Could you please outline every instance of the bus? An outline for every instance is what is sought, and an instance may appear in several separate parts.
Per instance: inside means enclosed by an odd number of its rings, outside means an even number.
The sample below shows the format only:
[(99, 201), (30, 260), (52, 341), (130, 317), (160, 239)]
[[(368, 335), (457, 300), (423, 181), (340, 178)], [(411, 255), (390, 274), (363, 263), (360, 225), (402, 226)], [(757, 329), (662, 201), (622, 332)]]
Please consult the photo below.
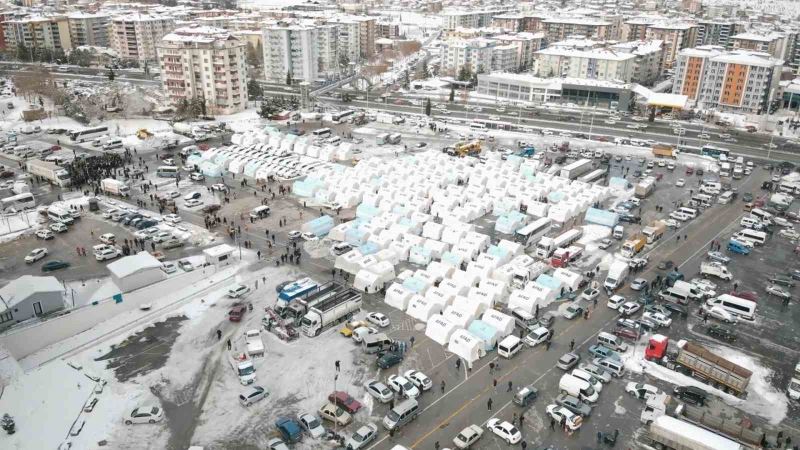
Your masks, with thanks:
[(316, 137), (323, 138), (330, 136), (332, 134), (332, 130), (329, 128), (321, 128), (316, 130), (312, 131), (312, 135)]
[(549, 231), (552, 220), (546, 217), (542, 217), (516, 231), (515, 236), (516, 241), (522, 244), (525, 248), (529, 247), (532, 243), (536, 242)]
[(2, 212), (11, 212), (22, 211), (22, 210), (35, 208), (36, 205), (35, 198), (31, 192), (27, 192), (1, 199), (0, 202)]
[(83, 130), (69, 132), (69, 136), (72, 141), (83, 142), (93, 140), (104, 135), (108, 134), (108, 127), (97, 127)]
[(332, 113), (331, 115), (331, 119), (333, 123), (342, 123), (348, 118), (354, 115), (356, 111), (352, 110), (345, 110), (347, 111), (343, 111), (336, 113)]
[(726, 149), (721, 148), (706, 144), (701, 149), (701, 155), (705, 156), (709, 156), (718, 159), (723, 155), (725, 160), (730, 159), (730, 151)]
[(170, 178), (174, 178), (178, 177), (178, 168), (175, 166), (158, 166), (156, 173), (158, 177)]
[(470, 129), (475, 130), (486, 130), (487, 128), (486, 124), (479, 121), (475, 121), (470, 124)]

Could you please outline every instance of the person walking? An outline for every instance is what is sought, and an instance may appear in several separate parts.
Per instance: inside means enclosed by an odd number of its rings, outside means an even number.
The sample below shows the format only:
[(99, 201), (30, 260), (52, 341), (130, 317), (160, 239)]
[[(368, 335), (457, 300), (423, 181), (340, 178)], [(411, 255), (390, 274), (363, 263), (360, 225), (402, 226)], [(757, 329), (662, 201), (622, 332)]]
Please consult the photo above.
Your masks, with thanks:
[(507, 392), (511, 392), (513, 388), (513, 383), (512, 381), (508, 381), (507, 388)]
[(498, 381), (497, 378), (494, 378), (493, 381), (493, 387), (495, 390), (496, 391)]
[(492, 403), (493, 403), (491, 398), (489, 398), (487, 402), (487, 407), (488, 411), (492, 411)]
[(570, 346), (570, 351), (573, 351), (574, 349), (575, 342), (573, 338), (570, 342), (569, 348)]
[(335, 362), (335, 370), (336, 372), (340, 372), (340, 362), (341, 361), (337, 360)]
[(230, 350), (231, 350), (232, 346), (231, 340), (229, 338), (227, 341), (227, 349)]
[(436, 441), (434, 445), (435, 450), (439, 450), (440, 449), (440, 445), (439, 441)]
[(218, 329), (217, 328), (216, 333), (218, 340), (219, 342), (221, 339), (222, 333), (220, 329)]
[(446, 387), (446, 382), (443, 380), (442, 379), (440, 386), (442, 395), (443, 394), (444, 394)]
[(527, 446), (527, 443), (524, 439), (521, 443), (521, 446), (522, 450), (526, 450)]
[(461, 362), (460, 358), (456, 360), (455, 365), (455, 366), (457, 370), (460, 369), (461, 363)]
[(550, 420), (550, 427), (551, 431), (554, 431), (555, 429), (555, 423), (556, 423), (555, 419), (551, 417)]

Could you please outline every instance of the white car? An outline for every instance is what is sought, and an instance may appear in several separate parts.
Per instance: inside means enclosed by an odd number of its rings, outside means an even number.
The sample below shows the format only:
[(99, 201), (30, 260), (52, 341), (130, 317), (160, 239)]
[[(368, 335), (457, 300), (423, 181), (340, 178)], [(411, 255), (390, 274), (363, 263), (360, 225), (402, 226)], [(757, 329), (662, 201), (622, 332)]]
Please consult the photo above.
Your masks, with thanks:
[(466, 449), (476, 442), (482, 437), (483, 431), (481, 427), (477, 425), (473, 424), (463, 429), (453, 440), (454, 446), (460, 449)]
[(266, 389), (260, 386), (251, 386), (247, 391), (240, 393), (239, 398), (240, 404), (246, 407), (267, 397), (269, 393)]
[(189, 178), (194, 181), (201, 181), (205, 178), (203, 174), (198, 172), (192, 172), (191, 174), (190, 172)]
[(418, 388), (406, 378), (401, 376), (395, 375), (390, 375), (387, 380), (388, 385), (397, 393), (404, 396), (408, 398), (415, 398), (419, 396), (420, 392)]
[(115, 247), (110, 246), (106, 246), (105, 248), (95, 251), (94, 256), (97, 261), (103, 261), (113, 259), (122, 255), (121, 250)]
[(184, 205), (189, 208), (199, 206), (203, 204), (202, 200), (195, 199), (191, 199), (184, 202)]
[(189, 272), (194, 270), (194, 266), (193, 265), (190, 261), (186, 260), (180, 260), (178, 263), (179, 268), (180, 268), (186, 272)]
[(236, 285), (227, 291), (227, 296), (230, 298), (238, 298), (242, 297), (246, 295), (251, 291), (249, 287), (244, 285)]
[(161, 231), (159, 232), (154, 234), (152, 237), (153, 242), (158, 243), (164, 242), (173, 238), (172, 233), (168, 231)]
[(106, 219), (110, 219), (112, 215), (118, 211), (116, 208), (110, 208), (102, 212), (102, 217)]
[(172, 190), (164, 193), (163, 196), (164, 198), (169, 199), (176, 198), (180, 196), (180, 194), (178, 191)]
[(664, 220), (665, 225), (670, 228), (679, 228), (681, 224), (681, 222), (673, 219), (666, 219), (668, 220)]
[(35, 234), (37, 238), (43, 239), (46, 240), (53, 239), (55, 235), (54, 235), (53, 231), (52, 231), (48, 229), (39, 229), (41, 230), (37, 230)]
[(614, 242), (610, 239), (606, 238), (606, 239), (601, 240), (598, 246), (599, 248), (604, 250), (610, 247), (613, 243)]
[(368, 321), (382, 328), (389, 326), (390, 322), (389, 318), (385, 315), (381, 313), (377, 312), (371, 312), (366, 317)]
[(162, 270), (167, 274), (175, 273), (177, 270), (177, 265), (174, 263), (170, 262), (166, 262), (162, 264)]
[(105, 243), (103, 244), (111, 245), (115, 244), (116, 238), (114, 234), (110, 233), (102, 234), (99, 238), (100, 242)]
[(691, 219), (691, 217), (681, 212), (677, 211), (674, 211), (670, 213), (669, 217), (672, 219), (677, 220), (683, 222), (687, 221)]
[(685, 186), (685, 179), (681, 178), (678, 178), (675, 183), (676, 188), (677, 187), (681, 187)]
[(487, 423), (487, 428), (495, 434), (511, 445), (517, 444), (522, 438), (520, 431), (512, 424), (506, 421), (502, 421), (496, 418), (492, 418)]
[(650, 395), (656, 395), (659, 391), (657, 387), (647, 384), (633, 382), (629, 382), (626, 386), (625, 391), (630, 394), (638, 398), (642, 399), (646, 398)]
[(624, 316), (630, 316), (638, 312), (641, 308), (640, 304), (636, 302), (630, 302), (630, 301), (622, 304), (618, 309), (620, 313)]
[(394, 394), (392, 390), (388, 388), (385, 384), (379, 381), (375, 380), (370, 380), (365, 383), (365, 388), (370, 395), (382, 403), (388, 403), (394, 398)]
[(378, 428), (375, 424), (369, 423), (357, 429), (345, 442), (345, 448), (355, 450), (360, 450), (367, 447), (371, 441), (377, 438), (378, 432)]
[(182, 221), (182, 218), (175, 214), (171, 213), (166, 215), (163, 218), (165, 222), (174, 224), (178, 223)]
[(728, 323), (733, 323), (737, 322), (737, 318), (726, 310), (719, 306), (714, 306), (707, 310), (707, 314), (712, 317), (718, 320)]
[(148, 423), (152, 424), (161, 421), (163, 418), (163, 410), (156, 406), (143, 406), (135, 409), (124, 418), (124, 423), (127, 425), (143, 423)]
[(643, 278), (636, 278), (631, 284), (630, 286), (632, 290), (636, 291), (640, 291), (644, 289), (648, 284), (647, 280)]
[(319, 419), (314, 415), (309, 413), (306, 413), (298, 415), (298, 420), (301, 425), (309, 434), (313, 439), (318, 439), (325, 435), (326, 432)]
[(36, 248), (29, 253), (24, 259), (27, 264), (30, 264), (40, 260), (47, 256), (48, 252), (46, 248)]
[(292, 230), (287, 233), (287, 237), (288, 236), (290, 240), (296, 240), (302, 237), (302, 233), (301, 232), (296, 230)]
[(579, 429), (582, 423), (582, 417), (579, 415), (572, 412), (566, 408), (555, 404), (551, 404), (546, 407), (547, 414), (554, 419), (559, 424), (563, 418), (567, 427), (574, 431)]
[(624, 304), (627, 300), (625, 298), (619, 295), (614, 295), (609, 298), (607, 303), (607, 307), (614, 310), (618, 310), (620, 306)]
[(600, 293), (599, 289), (587, 288), (581, 293), (581, 299), (583, 299), (587, 301), (587, 302), (591, 302), (598, 298)]
[(352, 337), (353, 341), (357, 343), (361, 343), (366, 336), (379, 333), (378, 332), (377, 328), (362, 326), (353, 330)]
[(184, 196), (184, 200), (200, 199), (202, 195), (199, 191), (192, 191)]
[(783, 299), (791, 299), (791, 293), (784, 289), (776, 285), (771, 285), (766, 288), (766, 292), (771, 295), (779, 297)]
[(305, 232), (301, 234), (302, 239), (306, 241), (318, 241), (319, 237), (313, 233), (309, 232)]
[(419, 371), (411, 369), (405, 372), (404, 377), (409, 380), (419, 389), (424, 392), (431, 389), (433, 385), (432, 380), (423, 373)]
[(221, 183), (215, 183), (217, 184), (212, 184), (211, 187), (212, 191), (227, 191), (227, 189), (228, 189), (226, 185)]
[(50, 224), (49, 228), (54, 232), (62, 233), (68, 231), (68, 227), (63, 223), (59, 222), (53, 222), (55, 223)]
[(642, 316), (643, 319), (649, 320), (663, 327), (668, 327), (672, 324), (672, 319), (659, 312), (645, 311)]
[(161, 231), (159, 228), (154, 226), (155, 227), (150, 227), (139, 231), (134, 234), (137, 238), (148, 240), (152, 238), (152, 236)]
[(800, 239), (800, 235), (797, 231), (792, 228), (787, 228), (779, 231), (779, 235), (790, 240), (796, 240)]

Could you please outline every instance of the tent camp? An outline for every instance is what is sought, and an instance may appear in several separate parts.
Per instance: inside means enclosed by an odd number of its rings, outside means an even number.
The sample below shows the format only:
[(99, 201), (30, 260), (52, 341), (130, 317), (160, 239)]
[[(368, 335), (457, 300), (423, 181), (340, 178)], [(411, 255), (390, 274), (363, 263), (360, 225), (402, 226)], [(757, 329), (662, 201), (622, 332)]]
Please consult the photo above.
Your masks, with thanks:
[(441, 279), (449, 278), (454, 271), (454, 267), (443, 263), (439, 261), (432, 261), (426, 269), (426, 273), (427, 272), (435, 276), (436, 278)]
[(482, 321), (496, 329), (500, 334), (499, 340), (506, 336), (513, 334), (515, 325), (515, 321), (513, 317), (510, 316), (493, 309), (486, 310), (481, 319)]
[(476, 301), (485, 305), (487, 309), (494, 306), (494, 295), (492, 292), (476, 287), (474, 287), (469, 290), (467, 297), (474, 301)]
[(508, 296), (507, 285), (497, 280), (490, 278), (485, 278), (480, 282), (479, 287), (481, 289), (492, 293), (494, 297), (493, 298), (493, 303), (501, 302), (505, 302)]
[(442, 309), (451, 304), (455, 296), (455, 295), (448, 292), (444, 291), (437, 287), (433, 287), (427, 291), (425, 295), (425, 298), (431, 301), (440, 305)]
[(391, 307), (405, 311), (408, 307), (408, 305), (413, 293), (407, 290), (401, 285), (397, 283), (392, 283), (387, 289), (384, 302)]
[(459, 327), (455, 324), (452, 323), (442, 316), (436, 316), (427, 322), (425, 333), (425, 335), (441, 345), (447, 345), (452, 335)]
[(480, 320), (473, 320), (467, 330), (482, 341), (484, 345), (484, 350), (489, 351), (495, 348), (500, 337), (500, 331), (496, 329), (492, 326)]
[(361, 261), (362, 257), (361, 253), (355, 249), (349, 252), (344, 254), (337, 257), (334, 267), (337, 269), (343, 270), (348, 273), (353, 274), (357, 273), (361, 268), (359, 262)]
[(481, 339), (462, 329), (457, 329), (451, 334), (447, 349), (462, 359), (466, 362), (467, 367), (471, 368), (474, 362), (486, 355), (486, 345)]
[(414, 246), (410, 249), (408, 261), (412, 264), (427, 266), (431, 262), (432, 258), (432, 254), (431, 250), (422, 246)]
[(441, 313), (442, 306), (419, 295), (414, 295), (411, 300), (408, 308), (406, 312), (408, 315), (423, 322), (427, 322), (432, 317)]
[(455, 297), (452, 303), (453, 308), (466, 313), (473, 319), (477, 318), (486, 311), (487, 307), (486, 305), (478, 301), (465, 296), (460, 295)]
[(457, 283), (450, 279), (445, 279), (439, 284), (438, 288), (444, 291), (454, 295), (467, 295), (470, 287)]
[(450, 322), (461, 328), (467, 328), (474, 318), (474, 317), (467, 313), (463, 311), (457, 309), (452, 306), (447, 306), (443, 312), (443, 316)]
[(463, 261), (464, 263), (465, 257), (462, 255), (458, 254), (448, 251), (442, 255), (441, 262), (450, 266), (454, 268), (461, 268)]
[(582, 276), (577, 273), (571, 271), (563, 268), (557, 268), (553, 273), (553, 277), (558, 280), (562, 282), (563, 286), (567, 289), (571, 288), (574, 291), (578, 290), (579, 285), (582, 280)]
[(521, 309), (531, 314), (534, 313), (536, 302), (536, 297), (529, 292), (521, 290), (514, 290), (509, 297), (508, 306), (509, 310)]
[(403, 281), (402, 285), (405, 289), (409, 291), (417, 294), (424, 295), (429, 287), (429, 285), (426, 281), (415, 276), (411, 276)]

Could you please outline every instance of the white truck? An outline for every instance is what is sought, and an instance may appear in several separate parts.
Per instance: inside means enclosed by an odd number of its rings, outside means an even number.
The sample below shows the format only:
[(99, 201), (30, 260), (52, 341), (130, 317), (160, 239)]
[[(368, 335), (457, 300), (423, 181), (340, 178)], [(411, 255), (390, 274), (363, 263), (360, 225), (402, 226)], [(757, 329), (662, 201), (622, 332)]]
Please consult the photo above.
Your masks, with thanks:
[(255, 368), (250, 357), (245, 353), (234, 351), (228, 355), (231, 367), (242, 385), (248, 385), (254, 383), (256, 377)]
[(629, 273), (629, 266), (626, 262), (617, 260), (612, 263), (609, 269), (604, 285), (607, 290), (613, 291), (623, 285)]
[(516, 289), (523, 289), (528, 282), (534, 280), (544, 273), (550, 268), (549, 265), (543, 262), (536, 262), (527, 266), (518, 266), (513, 273), (511, 283), (512, 287)]
[(181, 123), (174, 123), (173, 126), (173, 130), (175, 133), (187, 136), (193, 136), (194, 128), (196, 128), (189, 124)]
[(700, 272), (703, 277), (713, 276), (724, 280), (728, 281), (732, 279), (732, 275), (725, 266), (720, 263), (716, 262), (702, 262), (700, 268)]
[(376, 121), (380, 123), (391, 124), (400, 124), (404, 122), (404, 119), (401, 117), (386, 113), (377, 113), (376, 116)]
[(26, 169), (30, 174), (44, 178), (51, 183), (60, 187), (67, 187), (72, 183), (68, 171), (51, 162), (44, 161), (37, 159), (31, 159), (26, 162)]
[(341, 292), (309, 309), (309, 310), (303, 317), (301, 323), (303, 332), (306, 336), (313, 337), (319, 335), (323, 330), (348, 319), (357, 311), (361, 308), (362, 302), (362, 297), (361, 293), (353, 289), (347, 288)]
[(101, 189), (103, 192), (124, 197), (128, 197), (130, 194), (130, 189), (128, 185), (123, 181), (117, 180), (110, 178), (105, 179), (101, 180)]
[(253, 358), (259, 357), (263, 357), (265, 353), (265, 349), (260, 333), (259, 329), (252, 329), (247, 331), (246, 331), (244, 336), (248, 355)]

